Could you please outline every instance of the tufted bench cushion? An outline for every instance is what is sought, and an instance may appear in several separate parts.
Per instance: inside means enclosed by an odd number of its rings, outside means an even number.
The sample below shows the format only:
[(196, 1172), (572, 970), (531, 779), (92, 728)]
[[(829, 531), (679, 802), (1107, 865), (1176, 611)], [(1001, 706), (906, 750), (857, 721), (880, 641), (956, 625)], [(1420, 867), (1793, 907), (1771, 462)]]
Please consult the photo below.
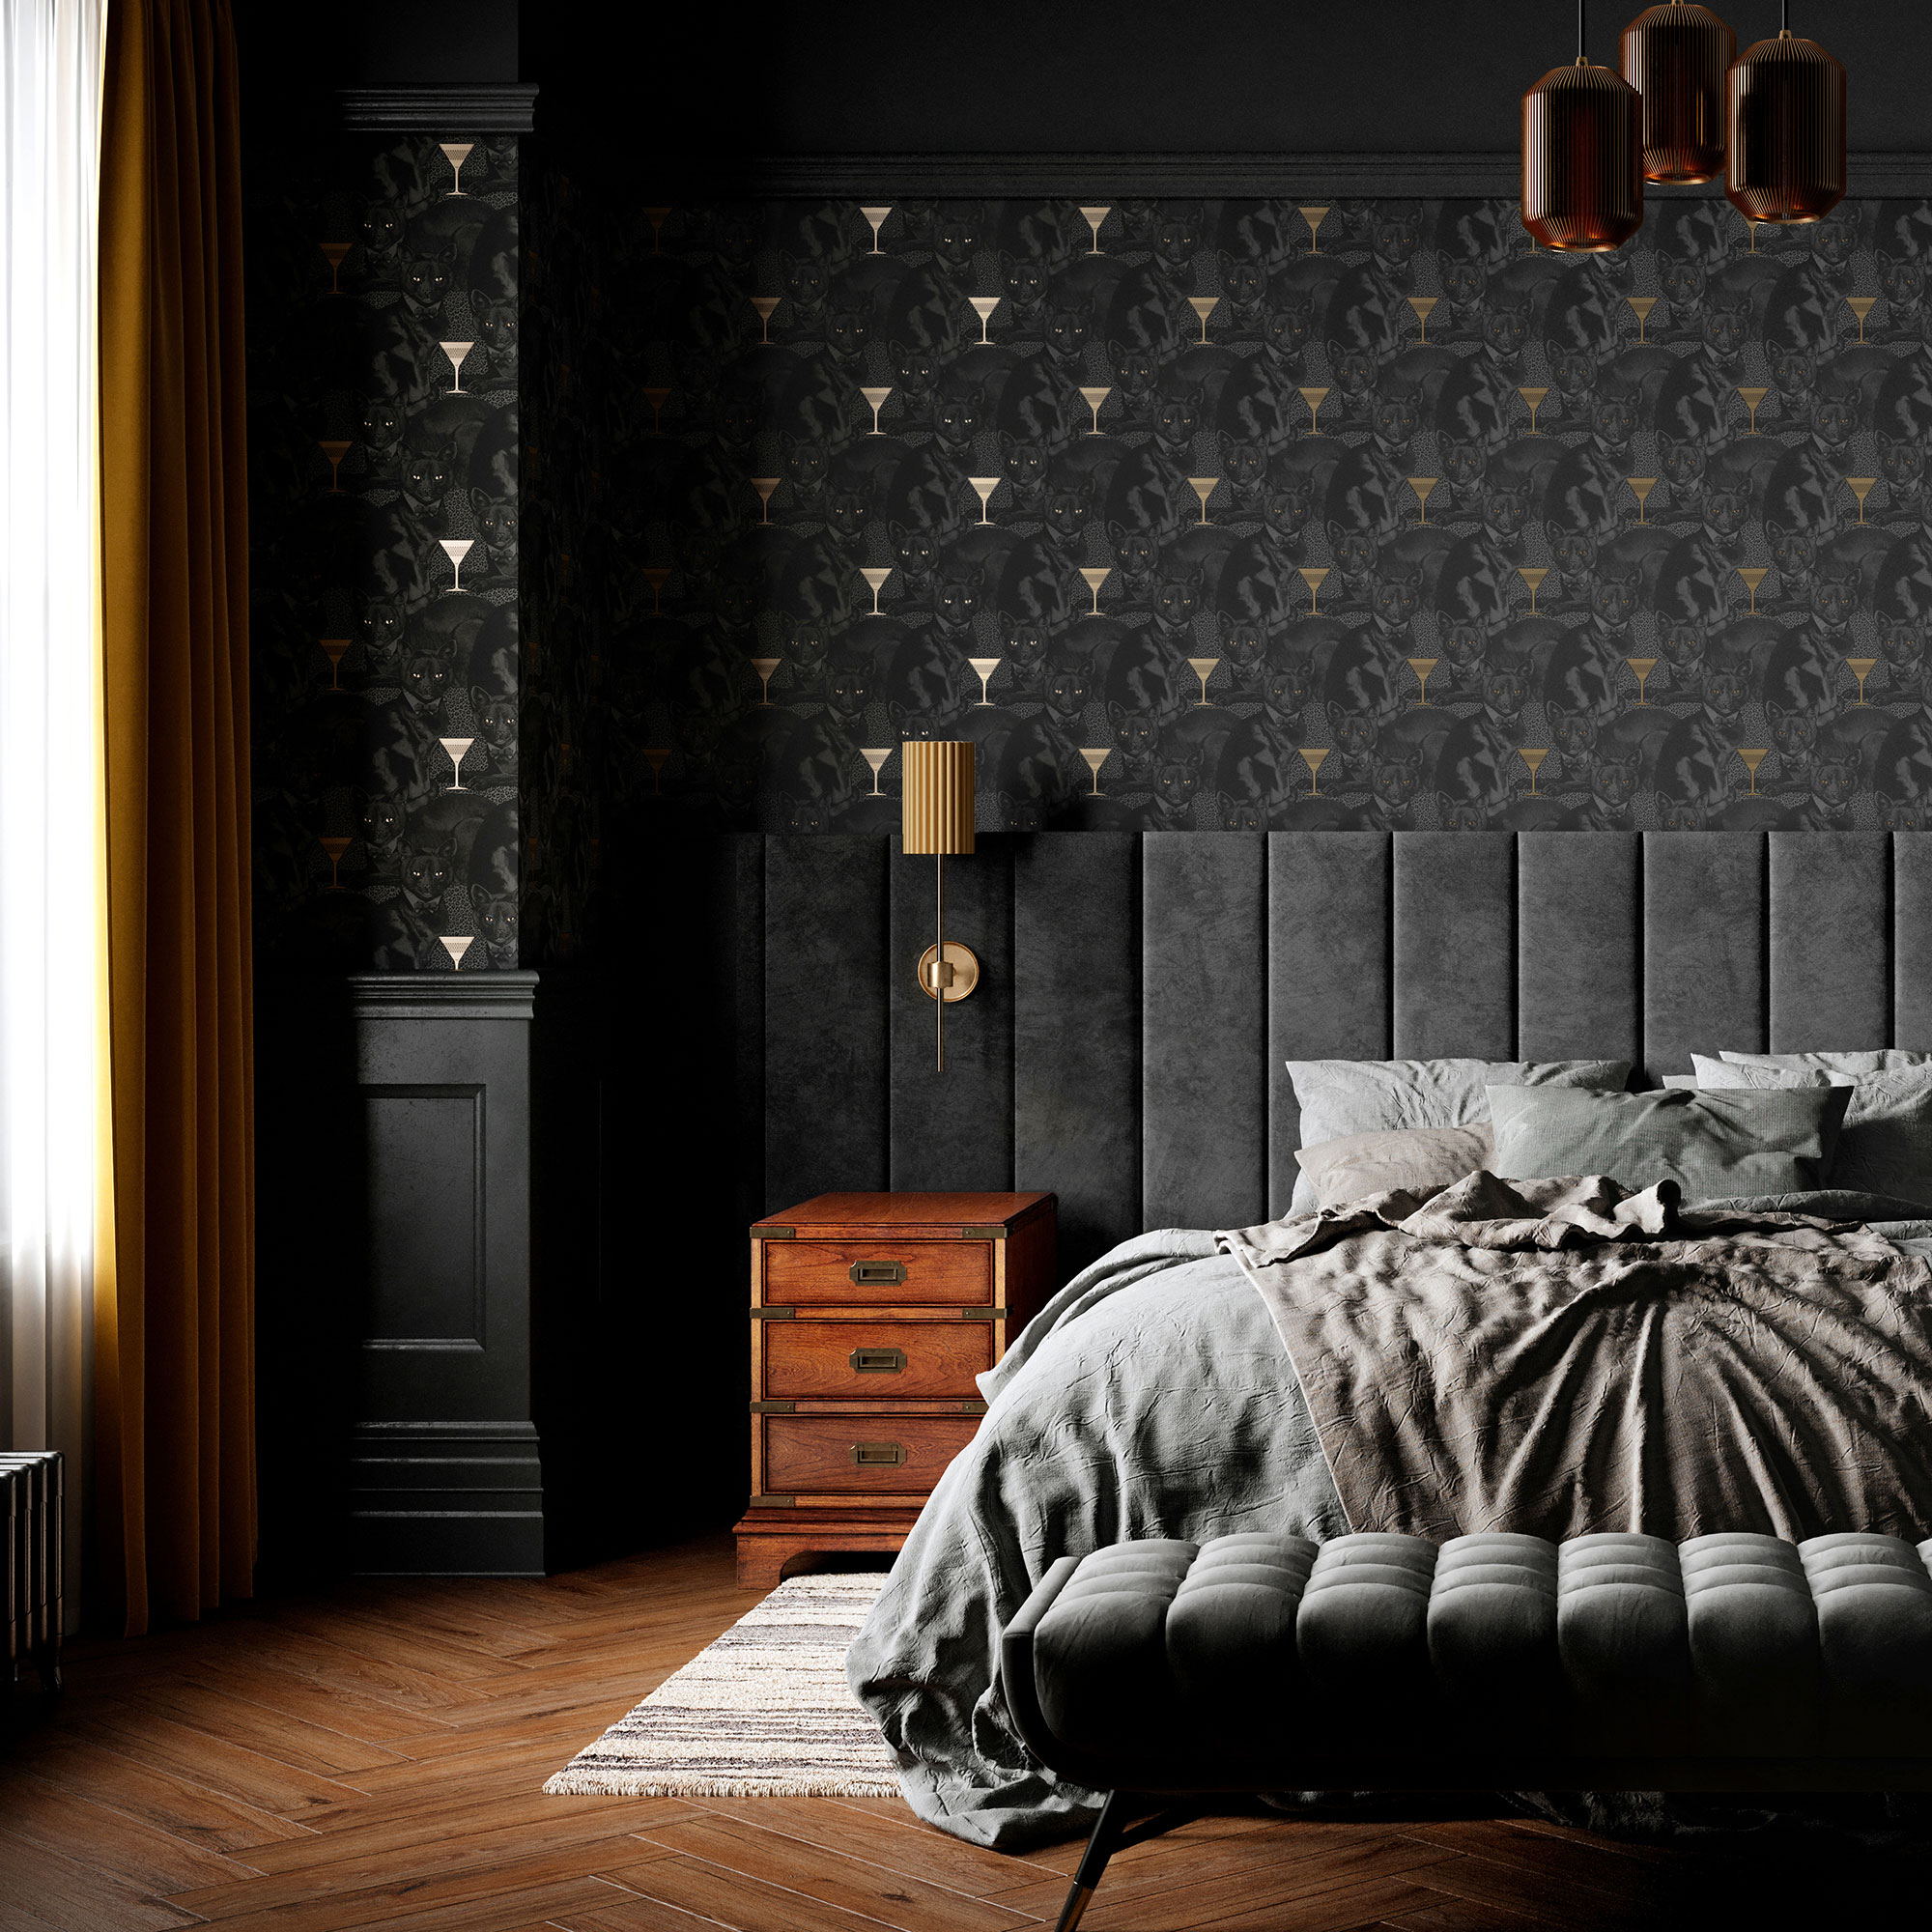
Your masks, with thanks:
[(1481, 1533), (1437, 1546), (1406, 1535), (1354, 1534), (1319, 1546), (1299, 1537), (1245, 1534), (1196, 1544), (1169, 1539), (1127, 1543), (1056, 1565), (1009, 1630), (1002, 1668), (1009, 1703), (1030, 1743), (1056, 1770), (1112, 1790), (1231, 1789), (1356, 1779), (1355, 1788), (1493, 1788), (1498, 1781), (1562, 1788), (1719, 1789), (1925, 1788), (1932, 1778), (1932, 1547), (1867, 1532), (1822, 1536), (1799, 1545), (1747, 1532), (1702, 1536), (1680, 1545), (1642, 1534), (1590, 1534), (1556, 1545), (1532, 1536)]

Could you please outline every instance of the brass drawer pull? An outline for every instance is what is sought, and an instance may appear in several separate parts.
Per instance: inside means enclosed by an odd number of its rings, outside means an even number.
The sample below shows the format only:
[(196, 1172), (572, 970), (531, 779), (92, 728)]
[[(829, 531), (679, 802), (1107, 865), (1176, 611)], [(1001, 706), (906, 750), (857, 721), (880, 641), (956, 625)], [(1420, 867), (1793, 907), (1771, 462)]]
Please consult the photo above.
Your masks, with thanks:
[(907, 1358), (903, 1350), (896, 1348), (872, 1348), (861, 1347), (852, 1350), (848, 1358), (852, 1370), (859, 1374), (899, 1374), (905, 1369)]
[(852, 1463), (858, 1467), (896, 1467), (907, 1462), (907, 1451), (897, 1442), (862, 1442), (853, 1444), (849, 1452)]
[(861, 1261), (850, 1265), (849, 1279), (855, 1287), (902, 1285), (906, 1276), (904, 1264), (895, 1261)]

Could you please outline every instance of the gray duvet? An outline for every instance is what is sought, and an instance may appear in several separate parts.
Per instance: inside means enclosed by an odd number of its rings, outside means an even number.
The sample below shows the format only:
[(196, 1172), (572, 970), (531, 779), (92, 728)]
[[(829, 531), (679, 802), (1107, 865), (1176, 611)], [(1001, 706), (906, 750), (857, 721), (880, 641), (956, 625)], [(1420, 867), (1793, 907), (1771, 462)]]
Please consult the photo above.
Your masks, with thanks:
[[(996, 1686), (999, 1632), (1054, 1559), (1143, 1534), (1199, 1540), (1251, 1528), (1327, 1539), (1354, 1528), (1346, 1513), (1305, 1395), (1264, 1297), (1211, 1234), (1169, 1229), (1142, 1236), (1110, 1252), (1053, 1299), (980, 1385), (990, 1408), (972, 1443), (950, 1466), (906, 1543), (876, 1606), (847, 1655), (848, 1679), (898, 1756), (903, 1793), (921, 1817), (964, 1839), (1008, 1850), (1066, 1835), (1092, 1823), (1099, 1799), (1039, 1768), (1011, 1731)], [(1832, 1193), (1714, 1205), (1741, 1212), (1796, 1212), (1871, 1224), (1907, 1252), (1932, 1253), (1932, 1226), (1890, 1201)], [(1252, 1255), (1258, 1235), (1293, 1247), (1293, 1223), (1239, 1236)], [(1267, 1270), (1291, 1295), (1300, 1262)], [(1311, 1270), (1311, 1288), (1331, 1295), (1334, 1282)]]

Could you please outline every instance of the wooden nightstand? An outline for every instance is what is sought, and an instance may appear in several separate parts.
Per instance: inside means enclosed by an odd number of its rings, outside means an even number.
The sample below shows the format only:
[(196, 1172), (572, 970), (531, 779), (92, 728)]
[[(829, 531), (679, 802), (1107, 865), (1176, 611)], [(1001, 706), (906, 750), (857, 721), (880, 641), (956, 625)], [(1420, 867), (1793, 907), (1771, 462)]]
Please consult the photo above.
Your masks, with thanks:
[(752, 1235), (752, 1461), (750, 1508), (736, 1527), (738, 1584), (772, 1589), (791, 1560), (818, 1551), (898, 1550), (947, 1463), (970, 1440), (986, 1406), (975, 1383), (1053, 1292), (1056, 1198), (1051, 1194), (853, 1193), (821, 1195), (753, 1225)]

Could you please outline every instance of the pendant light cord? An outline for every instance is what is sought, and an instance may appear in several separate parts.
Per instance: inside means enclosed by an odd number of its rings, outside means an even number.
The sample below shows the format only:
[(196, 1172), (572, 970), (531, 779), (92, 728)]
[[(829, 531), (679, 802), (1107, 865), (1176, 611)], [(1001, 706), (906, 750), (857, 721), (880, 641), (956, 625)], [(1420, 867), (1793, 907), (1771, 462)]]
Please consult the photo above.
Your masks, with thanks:
[[(1587, 60), (1585, 44), (1585, 0), (1577, 0), (1577, 64), (1584, 64)], [(1788, 12), (1788, 0), (1784, 1)]]

